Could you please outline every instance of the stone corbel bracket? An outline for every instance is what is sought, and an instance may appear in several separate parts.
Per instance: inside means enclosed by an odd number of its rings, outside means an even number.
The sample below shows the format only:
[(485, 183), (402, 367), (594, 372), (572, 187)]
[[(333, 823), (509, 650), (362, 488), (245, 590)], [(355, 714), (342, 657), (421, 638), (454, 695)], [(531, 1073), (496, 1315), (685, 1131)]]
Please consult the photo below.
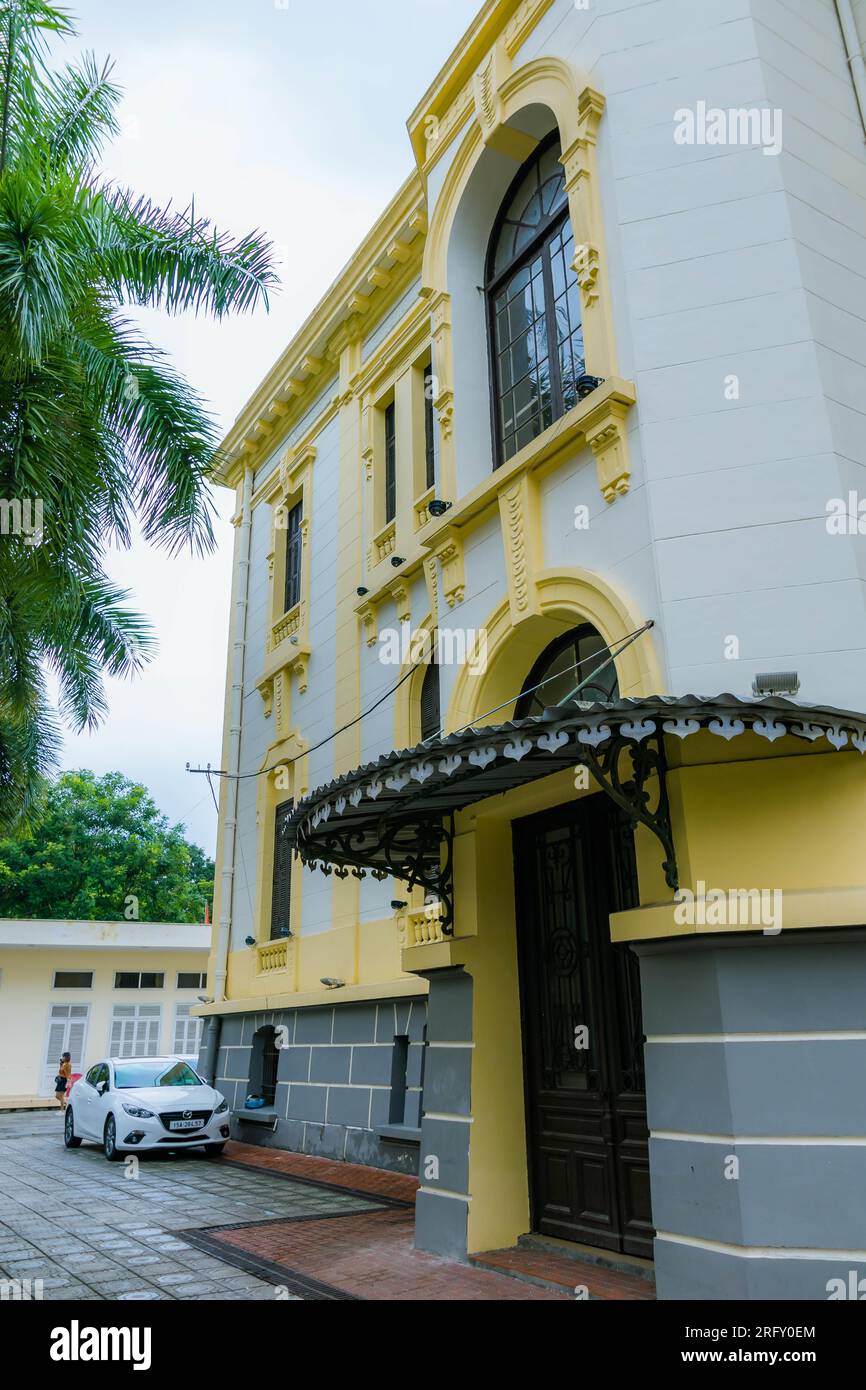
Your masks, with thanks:
[(378, 637), (378, 616), (376, 603), (366, 602), (357, 609), (357, 615), (363, 627), (364, 637), (367, 646), (371, 647), (376, 644)]
[(631, 471), (626, 418), (631, 403), (610, 397), (585, 419), (583, 426), (586, 441), (595, 456), (599, 487), (606, 502), (610, 503), (629, 492)]
[(458, 528), (449, 525), (437, 538), (434, 546), (433, 553), (441, 568), (442, 593), (450, 609), (463, 602), (465, 589), (464, 554), (463, 538)]
[(388, 592), (395, 604), (398, 623), (411, 623), (411, 590), (409, 584), (401, 578), (389, 585)]

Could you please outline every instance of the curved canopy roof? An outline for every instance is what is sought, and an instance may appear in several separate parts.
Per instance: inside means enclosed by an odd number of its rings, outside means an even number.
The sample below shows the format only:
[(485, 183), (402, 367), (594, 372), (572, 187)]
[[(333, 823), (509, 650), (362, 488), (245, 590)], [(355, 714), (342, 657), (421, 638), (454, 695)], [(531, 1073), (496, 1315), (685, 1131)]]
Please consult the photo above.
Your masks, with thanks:
[(725, 693), (715, 697), (655, 696), (589, 704), (571, 702), (546, 709), (541, 715), (500, 724), (469, 727), (428, 740), (411, 749), (391, 752), (319, 788), (297, 805), (285, 830), (302, 861), (327, 873), (390, 876), (420, 887), (443, 902), (443, 931), (449, 931), (453, 914), (450, 893), (453, 814), (467, 805), (568, 768), (586, 765), (605, 792), (621, 806), (634, 824), (645, 824), (659, 839), (665, 852), (664, 867), (669, 886), (677, 888), (677, 876), (665, 785), (665, 738), (687, 739), (703, 729), (728, 741), (750, 732), (771, 743), (787, 734), (811, 743), (825, 739), (835, 750), (850, 748), (866, 753), (866, 715), (777, 697), (749, 699)]

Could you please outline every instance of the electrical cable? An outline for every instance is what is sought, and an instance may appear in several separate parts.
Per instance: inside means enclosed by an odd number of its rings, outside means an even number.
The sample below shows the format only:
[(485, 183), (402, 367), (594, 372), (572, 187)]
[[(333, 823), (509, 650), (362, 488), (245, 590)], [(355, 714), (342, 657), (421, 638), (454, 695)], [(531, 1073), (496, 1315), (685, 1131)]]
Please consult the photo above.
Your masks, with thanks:
[[(235, 775), (234, 780), (244, 780), (259, 777), (288, 766), (324, 746), (371, 714), (403, 684), (428, 657), (420, 656), (409, 668), (392, 688), (388, 690), (367, 709), (302, 753), (288, 759), (281, 759), (277, 764), (249, 773)], [(593, 669), (566, 699), (571, 699), (587, 682), (612, 662), (621, 652), (641, 635), (654, 626), (654, 620), (650, 619), (639, 628), (622, 638), (602, 665)], [(479, 716), (474, 724), (512, 703), (522, 695), (529, 695), (570, 671), (577, 670), (593, 659), (597, 653), (576, 662), (539, 682), (536, 686), (521, 691)], [(209, 783), (212, 776), (231, 778), (232, 774), (224, 770), (209, 768), (192, 768), (187, 765), (187, 772), (207, 775)], [(474, 726), (466, 725), (453, 730), (452, 734), (460, 733)], [(423, 743), (440, 736), (442, 730), (441, 726), (436, 735), (429, 736)]]

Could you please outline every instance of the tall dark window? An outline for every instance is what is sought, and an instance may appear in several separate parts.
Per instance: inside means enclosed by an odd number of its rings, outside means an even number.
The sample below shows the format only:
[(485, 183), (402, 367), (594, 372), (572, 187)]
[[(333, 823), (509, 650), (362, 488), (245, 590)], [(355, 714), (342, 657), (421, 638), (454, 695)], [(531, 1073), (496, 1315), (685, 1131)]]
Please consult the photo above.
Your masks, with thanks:
[(290, 930), (291, 885), (292, 853), (286, 833), (287, 824), (293, 808), (293, 803), (290, 799), (276, 807), (274, 838), (272, 903), (270, 936), (272, 940), (287, 936)]
[(302, 504), (298, 503), (289, 511), (287, 520), (286, 563), (285, 608), (286, 613), (300, 601), (301, 591), (301, 573), (302, 539), (301, 523), (302, 517)]
[(572, 697), (577, 686), (585, 681), (585, 685), (573, 698), (581, 702), (614, 701), (620, 697), (614, 661), (608, 662), (610, 652), (601, 635), (590, 624), (582, 624), (554, 640), (544, 651), (535, 663), (524, 684), (523, 691), (515, 707), (515, 718), (529, 717)]
[(438, 734), (441, 725), (440, 712), (440, 692), (438, 668), (432, 658), (423, 679), (420, 697), (420, 711), (421, 739), (425, 740)]
[(558, 138), (556, 133), (541, 144), (513, 182), (495, 224), (487, 262), (487, 289), (492, 366), (497, 466), (508, 459), (576, 404), (583, 387), (584, 351), (579, 290), (573, 264), (575, 251)]
[(424, 369), (424, 404), (426, 489), (435, 487), (434, 411), (432, 397), (433, 393), (433, 382), (432, 363)]
[(393, 402), (386, 407), (384, 414), (385, 440), (385, 472), (384, 476), (385, 502), (385, 523), (392, 521), (396, 512), (396, 427), (395, 406)]
[(279, 1053), (276, 1044), (276, 1033), (273, 1025), (266, 1025), (257, 1031), (253, 1037), (250, 1061), (249, 1088), (250, 1094), (261, 1096), (269, 1106), (274, 1104), (278, 1075)]

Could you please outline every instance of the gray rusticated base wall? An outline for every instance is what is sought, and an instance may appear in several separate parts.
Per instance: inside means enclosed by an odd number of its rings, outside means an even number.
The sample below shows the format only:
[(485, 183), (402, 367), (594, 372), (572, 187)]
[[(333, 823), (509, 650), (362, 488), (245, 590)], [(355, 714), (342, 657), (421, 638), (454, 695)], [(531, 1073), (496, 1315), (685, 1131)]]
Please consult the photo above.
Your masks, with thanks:
[(377, 1131), (390, 1120), (392, 1069), (395, 1035), (409, 1036), (404, 1123), (408, 1126), (419, 1127), (425, 1047), (426, 999), (409, 1000), (350, 1003), (329, 1007), (223, 1015), (215, 1084), (227, 1098), (233, 1111), (242, 1111), (249, 1090), (254, 1033), (263, 1026), (286, 1027), (286, 1045), (280, 1049), (274, 1110), (278, 1118), (275, 1131), (231, 1116), (232, 1139), (414, 1174), (418, 1171), (418, 1143), (382, 1138)]
[(429, 972), (428, 1027), (420, 1164), (421, 1187), (416, 1201), (415, 1247), (455, 1259), (465, 1259), (467, 1250), (469, 1138), (471, 1110), (472, 1020), (472, 979), (460, 968)]
[(758, 1299), (827, 1300), (829, 1281), (866, 1277), (866, 932), (850, 931), (638, 944), (642, 977), (653, 1218), (658, 1233), (655, 1248), (658, 1297), (697, 1300)]

